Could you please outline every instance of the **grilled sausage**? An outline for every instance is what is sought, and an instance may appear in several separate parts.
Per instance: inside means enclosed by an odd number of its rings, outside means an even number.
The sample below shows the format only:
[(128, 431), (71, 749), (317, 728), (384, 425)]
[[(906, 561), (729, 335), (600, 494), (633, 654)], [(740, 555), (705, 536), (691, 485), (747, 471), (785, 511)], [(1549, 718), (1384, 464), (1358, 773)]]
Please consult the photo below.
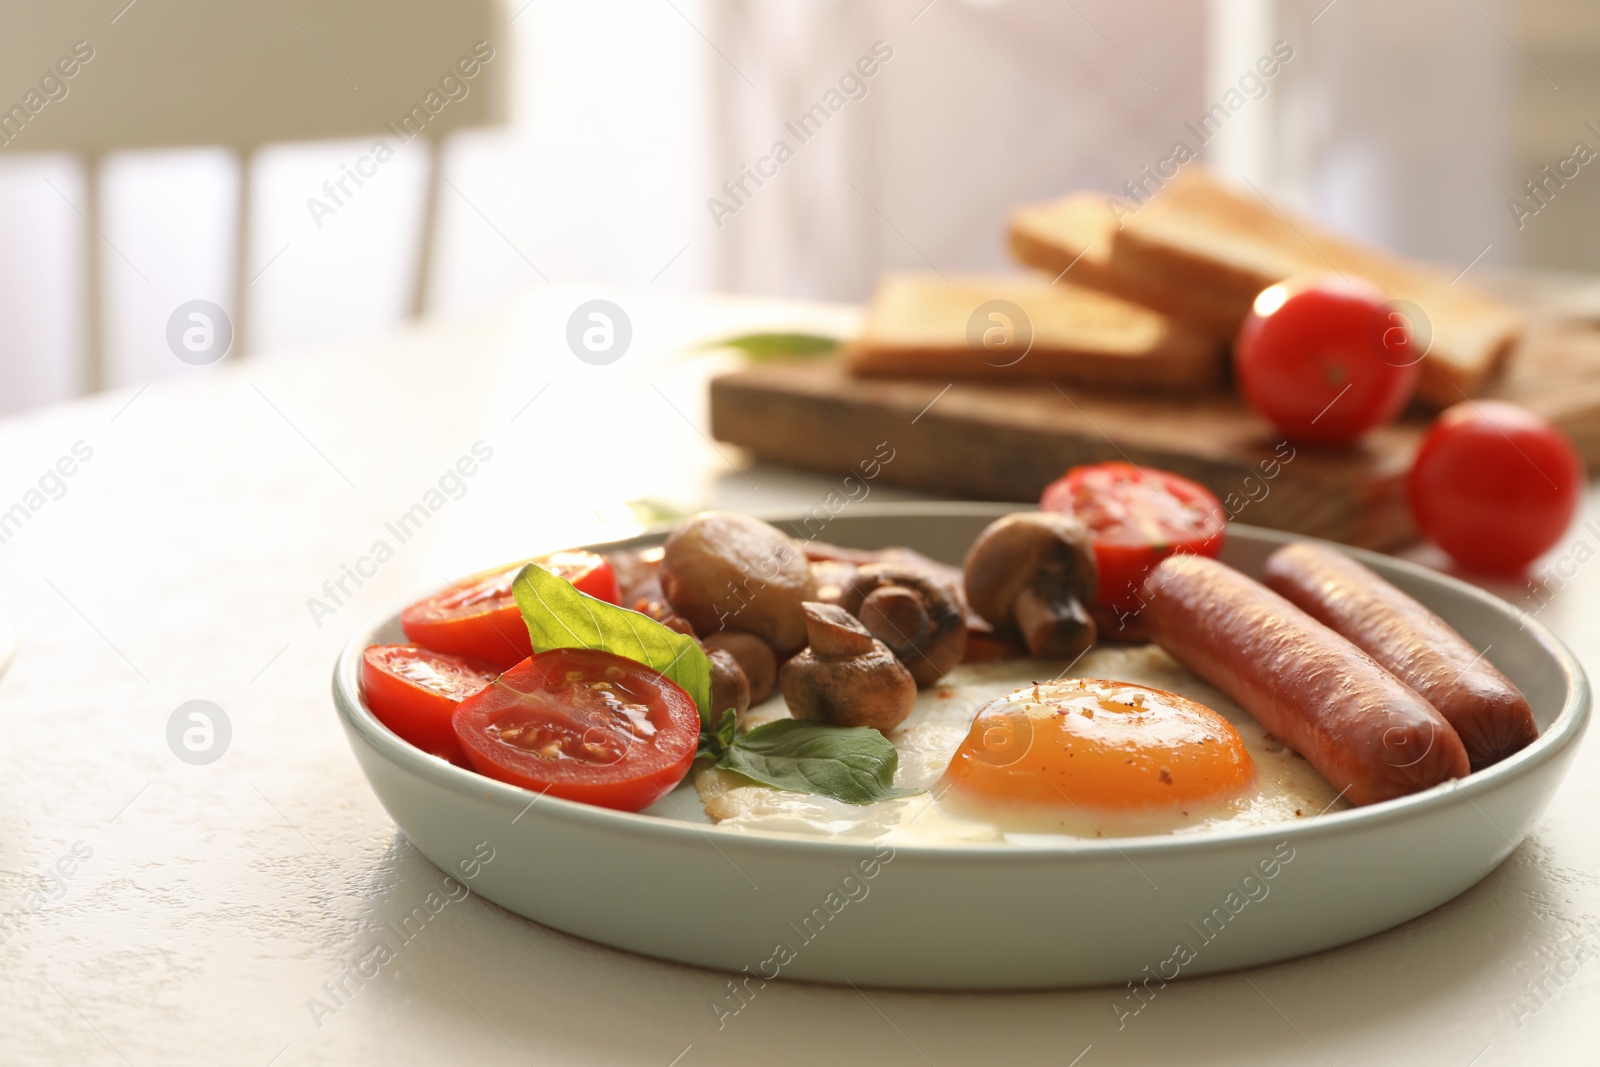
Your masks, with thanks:
[(1530, 744), (1539, 735), (1531, 707), (1522, 693), (1474, 647), (1434, 613), (1360, 563), (1330, 547), (1299, 542), (1277, 550), (1267, 561), (1263, 576), (1265, 584), (1356, 645), (1431, 703), (1455, 729), (1466, 749), (1473, 771), (1486, 767)]
[(1163, 561), (1146, 580), (1144, 617), (1158, 644), (1184, 665), (1225, 691), (1273, 734), (1304, 757), (1354, 804), (1363, 805), (1415, 792), (1469, 773), (1468, 759), (1458, 735), (1434, 707), (1353, 644), (1261, 584), (1213, 559), (1179, 554)]

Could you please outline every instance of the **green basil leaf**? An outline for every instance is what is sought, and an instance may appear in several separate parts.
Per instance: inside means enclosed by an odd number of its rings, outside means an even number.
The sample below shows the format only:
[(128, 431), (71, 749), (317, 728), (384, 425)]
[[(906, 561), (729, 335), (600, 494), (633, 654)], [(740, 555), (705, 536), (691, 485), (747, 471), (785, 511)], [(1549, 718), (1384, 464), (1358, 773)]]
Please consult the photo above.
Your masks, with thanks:
[(720, 339), (704, 345), (705, 349), (734, 348), (740, 350), (753, 360), (759, 361), (777, 358), (819, 356), (832, 353), (840, 347), (840, 342), (837, 338), (821, 335), (792, 332), (755, 333)]
[(638, 498), (624, 502), (634, 520), (645, 526), (660, 524), (685, 518), (692, 513), (674, 503), (653, 498)]
[(892, 785), (898, 757), (895, 747), (878, 731), (868, 727), (840, 727), (802, 720), (786, 719), (775, 721), (736, 737), (715, 765), (772, 788), (826, 796), (845, 803), (860, 805), (880, 800), (912, 795), (920, 791)]
[(558, 648), (600, 649), (638, 662), (661, 673), (682, 687), (696, 703), (703, 725), (710, 722), (710, 661), (697, 640), (668, 628), (645, 615), (583, 594), (568, 581), (531, 562), (518, 573), (512, 588), (536, 653)]
[(732, 744), (736, 729), (736, 711), (731, 707), (724, 710), (722, 718), (714, 728), (703, 724), (700, 734), (696, 758), (709, 757), (714, 760), (720, 758)]

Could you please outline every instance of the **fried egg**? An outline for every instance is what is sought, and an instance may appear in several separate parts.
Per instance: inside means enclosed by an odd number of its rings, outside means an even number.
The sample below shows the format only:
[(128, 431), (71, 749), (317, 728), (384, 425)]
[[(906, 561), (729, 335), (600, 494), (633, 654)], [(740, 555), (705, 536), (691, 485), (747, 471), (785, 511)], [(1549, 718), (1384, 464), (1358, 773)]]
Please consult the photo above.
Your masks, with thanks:
[[(1059, 666), (1029, 660), (959, 666), (936, 685), (920, 692), (912, 714), (887, 736), (900, 755), (894, 782), (923, 792), (861, 806), (768, 788), (711, 767), (697, 768), (695, 784), (710, 819), (727, 828), (897, 843), (978, 843), (1041, 844), (1067, 837), (1085, 838), (1204, 833), (1291, 821), (1347, 805), (1310, 764), (1270, 735), (1238, 705), (1153, 646), (1094, 648), (1059, 677)], [(742, 730), (789, 715), (778, 695), (740, 717)]]

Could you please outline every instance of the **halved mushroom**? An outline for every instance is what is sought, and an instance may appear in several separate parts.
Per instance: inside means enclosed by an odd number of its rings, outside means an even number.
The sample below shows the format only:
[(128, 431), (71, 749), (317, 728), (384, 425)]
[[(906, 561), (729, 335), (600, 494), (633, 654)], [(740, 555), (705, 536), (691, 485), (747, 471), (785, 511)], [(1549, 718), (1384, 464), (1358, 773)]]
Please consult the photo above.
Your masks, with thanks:
[(641, 584), (631, 588), (621, 601), (622, 606), (641, 613), (677, 632), (698, 638), (694, 627), (667, 599), (658, 579), (653, 578)]
[(770, 646), (762, 639), (752, 634), (735, 631), (725, 631), (707, 636), (702, 643), (709, 650), (721, 650), (732, 656), (742, 670), (748, 682), (750, 705), (761, 704), (771, 693), (776, 680), (777, 668), (776, 658)]
[(1097, 630), (1089, 611), (1097, 587), (1097, 572), (1087, 527), (1077, 518), (1054, 513), (1030, 512), (1008, 515), (989, 525), (972, 544), (964, 565), (964, 590), (970, 607), (999, 630), (1018, 631), (1034, 658), (1072, 659), (1095, 643)]
[(813, 586), (812, 597), (816, 602), (835, 604), (839, 603), (859, 567), (857, 563), (835, 560), (810, 560), (809, 565)]
[(626, 606), (643, 596), (651, 595), (651, 589), (659, 593), (658, 579), (664, 552), (660, 545), (645, 548), (619, 550), (603, 554), (614, 572), (619, 592), (619, 603)]
[(766, 640), (780, 660), (788, 657), (806, 645), (806, 624), (800, 605), (810, 597), (811, 576), (804, 554), (793, 540), (771, 525), (743, 514), (704, 511), (683, 521), (666, 540), (660, 579), (665, 596), (702, 636), (730, 629), (753, 634)]
[(914, 678), (887, 647), (871, 635), (860, 621), (838, 606), (807, 601), (803, 608), (810, 646), (784, 664), (778, 676), (788, 709), (795, 718), (818, 720), (841, 726), (871, 726), (885, 733), (904, 720), (915, 704), (917, 688)]
[(1012, 630), (999, 631), (970, 607), (965, 598), (962, 569), (903, 547), (868, 550), (848, 548), (817, 541), (807, 541), (803, 548), (810, 562), (815, 588), (814, 599), (826, 603), (838, 603), (857, 570), (874, 563), (891, 564), (929, 573), (942, 580), (957, 592), (968, 632), (967, 644), (963, 662), (988, 662), (1015, 658), (1027, 653)]
[(920, 687), (930, 686), (961, 661), (968, 645), (964, 607), (958, 590), (937, 574), (912, 566), (880, 563), (860, 567), (842, 594), (838, 605), (855, 615), (870, 633), (885, 644), (907, 668)]
[(888, 563), (931, 571), (958, 580), (960, 572), (958, 568), (902, 546), (894, 546), (878, 549), (864, 549), (850, 548), (819, 541), (808, 541), (804, 543), (805, 556), (813, 563), (824, 562), (848, 563), (858, 567), (876, 563)]
[(731, 653), (722, 649), (707, 647), (706, 651), (711, 665), (711, 712), (714, 722), (719, 722), (727, 709), (732, 708), (736, 714), (743, 714), (751, 704), (751, 688), (746, 675), (739, 663)]

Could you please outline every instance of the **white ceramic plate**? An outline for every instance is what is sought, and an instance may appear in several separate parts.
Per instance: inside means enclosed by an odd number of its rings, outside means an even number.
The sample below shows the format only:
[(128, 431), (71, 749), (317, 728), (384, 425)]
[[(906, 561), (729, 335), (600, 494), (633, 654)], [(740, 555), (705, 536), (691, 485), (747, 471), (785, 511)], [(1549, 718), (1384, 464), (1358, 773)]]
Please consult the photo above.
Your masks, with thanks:
[[(1371, 553), (1352, 553), (1448, 620), (1519, 686), (1532, 703), (1542, 734), (1536, 743), (1488, 770), (1408, 797), (1277, 826), (1200, 836), (1067, 840), (1045, 847), (920, 845), (895, 847), (737, 831), (652, 815), (615, 812), (533, 794), (450, 765), (399, 740), (369, 713), (359, 695), (360, 651), (372, 642), (404, 640), (394, 616), (356, 635), (338, 660), (332, 690), (349, 741), (376, 794), (404, 833), (430, 860), (500, 906), (563, 931), (646, 955), (768, 977), (922, 988), (1034, 988), (1176, 978), (1272, 962), (1346, 943), (1403, 923), (1459, 895), (1503, 861), (1526, 835), (1569, 765), (1590, 713), (1588, 682), (1572, 654), (1540, 624), (1480, 590), (1422, 568)], [(826, 539), (856, 548), (904, 545), (956, 563), (983, 525), (1018, 506), (949, 503), (850, 507), (827, 524)], [(1252, 575), (1288, 535), (1233, 525), (1222, 558)], [(677, 797), (686, 811), (700, 808), (687, 782)], [(492, 862), (471, 865), (480, 841), (494, 850)], [(609, 547), (659, 544), (660, 533)], [(804, 516), (765, 515), (778, 524)]]

